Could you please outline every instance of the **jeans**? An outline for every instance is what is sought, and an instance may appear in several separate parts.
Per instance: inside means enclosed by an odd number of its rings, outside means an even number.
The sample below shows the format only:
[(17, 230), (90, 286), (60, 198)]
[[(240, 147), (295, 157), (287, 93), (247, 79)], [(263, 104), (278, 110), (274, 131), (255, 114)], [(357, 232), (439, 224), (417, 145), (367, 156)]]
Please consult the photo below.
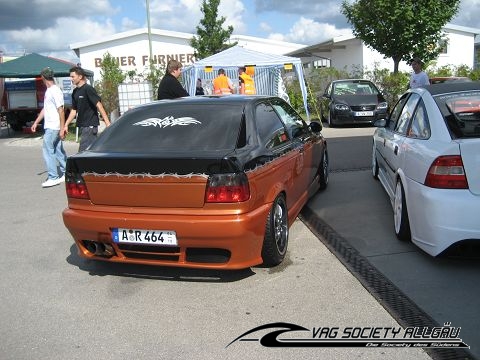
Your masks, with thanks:
[[(62, 177), (64, 174), (66, 165), (67, 155), (63, 147), (63, 143), (59, 136), (59, 130), (55, 130), (46, 128), (43, 139), (43, 156), (46, 164), (48, 175), (48, 179), (56, 179)], [(57, 160), (60, 168), (60, 174), (57, 168)]]

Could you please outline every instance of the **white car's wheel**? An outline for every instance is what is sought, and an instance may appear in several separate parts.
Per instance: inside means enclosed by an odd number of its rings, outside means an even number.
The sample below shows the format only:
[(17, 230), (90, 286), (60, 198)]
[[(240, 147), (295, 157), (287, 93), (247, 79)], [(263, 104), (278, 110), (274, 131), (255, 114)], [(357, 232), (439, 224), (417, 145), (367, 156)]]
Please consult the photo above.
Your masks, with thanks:
[(379, 168), (376, 156), (376, 149), (375, 142), (373, 142), (372, 153), (372, 174), (375, 179), (378, 179)]
[(394, 197), (394, 204), (393, 208), (394, 216), (394, 222), (395, 232), (398, 239), (404, 241), (411, 241), (411, 235), (408, 214), (403, 186), (399, 179), (396, 184), (395, 192)]

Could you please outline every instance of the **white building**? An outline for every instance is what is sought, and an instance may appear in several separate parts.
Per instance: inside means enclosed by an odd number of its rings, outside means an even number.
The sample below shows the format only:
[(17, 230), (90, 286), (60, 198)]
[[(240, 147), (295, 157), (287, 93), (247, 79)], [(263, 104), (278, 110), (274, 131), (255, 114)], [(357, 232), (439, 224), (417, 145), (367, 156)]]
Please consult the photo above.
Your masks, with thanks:
[[(150, 50), (148, 28), (143, 28), (111, 35), (101, 40), (81, 42), (69, 45), (80, 59), (81, 66), (94, 72), (95, 81), (101, 78), (100, 73), (101, 60), (107, 52), (117, 60), (122, 71), (136, 71), (139, 75), (149, 68)], [(195, 62), (194, 50), (189, 44), (194, 34), (162, 30), (152, 29), (150, 35), (153, 61), (157, 64), (166, 65), (169, 59), (175, 59), (179, 61), (185, 66)], [(240, 35), (232, 35), (230, 40), (247, 49), (278, 55), (282, 55), (304, 47), (304, 44), (290, 43)]]
[[(368, 47), (359, 39), (350, 34), (348, 35), (336, 37), (327, 41), (290, 52), (287, 55), (301, 58), (305, 68), (328, 67), (333, 67), (340, 70), (344, 69), (349, 72), (360, 69), (368, 69), (372, 70), (377, 63), (380, 68), (386, 68), (393, 71), (394, 64), (391, 58), (385, 59), (383, 55), (376, 51)], [(447, 41), (447, 45), (444, 52), (440, 54), (436, 61), (436, 67), (440, 67), (448, 65), (455, 66), (465, 65), (471, 68), (475, 66), (475, 36), (480, 34), (480, 29), (447, 24), (443, 29)], [(407, 63), (402, 61), (399, 65), (399, 71), (411, 71), (411, 67)]]

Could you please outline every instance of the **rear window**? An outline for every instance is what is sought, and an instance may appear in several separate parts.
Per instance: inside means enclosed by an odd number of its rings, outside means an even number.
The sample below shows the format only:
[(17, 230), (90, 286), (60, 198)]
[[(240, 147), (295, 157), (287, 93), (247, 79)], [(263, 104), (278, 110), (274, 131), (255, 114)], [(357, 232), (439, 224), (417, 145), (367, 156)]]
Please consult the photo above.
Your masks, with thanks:
[(177, 104), (160, 104), (130, 111), (116, 121), (108, 128), (104, 132), (92, 146), (90, 150), (102, 152), (124, 152), (143, 153), (173, 151), (198, 151), (231, 150), (235, 149), (242, 118), (243, 109), (242, 105), (197, 104), (193, 105)]
[(470, 91), (466, 92), (453, 93), (435, 96), (435, 100), (445, 118), (448, 127), (452, 135), (457, 138), (480, 137), (480, 91)]

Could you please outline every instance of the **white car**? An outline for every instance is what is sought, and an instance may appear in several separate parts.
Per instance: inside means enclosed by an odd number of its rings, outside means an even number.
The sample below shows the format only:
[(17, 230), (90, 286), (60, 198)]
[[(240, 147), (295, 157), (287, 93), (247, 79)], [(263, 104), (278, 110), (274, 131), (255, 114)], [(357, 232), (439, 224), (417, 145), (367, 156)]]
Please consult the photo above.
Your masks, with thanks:
[(393, 208), (395, 233), (400, 240), (410, 240), (430, 255), (437, 256), (454, 244), (465, 241), (480, 241), (480, 82), (463, 82), (432, 85), (407, 91), (399, 100), (391, 112), (389, 118), (375, 121), (377, 128), (373, 136), (372, 169), (373, 176), (379, 179), (390, 198)]

